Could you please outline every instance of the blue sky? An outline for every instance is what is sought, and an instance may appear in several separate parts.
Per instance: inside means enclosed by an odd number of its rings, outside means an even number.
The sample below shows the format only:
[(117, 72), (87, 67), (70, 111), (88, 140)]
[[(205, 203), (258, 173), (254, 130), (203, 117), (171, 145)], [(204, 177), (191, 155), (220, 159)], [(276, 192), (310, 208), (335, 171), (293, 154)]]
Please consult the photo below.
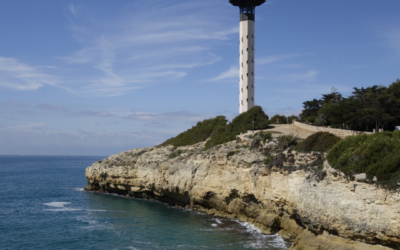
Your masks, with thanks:
[[(195, 125), (197, 121), (221, 115), (231, 119), (238, 115), (239, 11), (226, 0), (204, 0), (200, 1), (182, 0), (117, 0), (82, 0), (78, 1), (54, 0), (14, 0), (0, 2), (0, 154), (83, 155), (109, 155), (133, 148), (153, 146)], [(256, 9), (256, 102), (271, 116), (275, 114), (296, 115), (301, 111), (303, 101), (318, 98), (334, 86), (346, 96), (355, 86), (388, 85), (400, 77), (400, 0), (340, 0), (332, 1), (310, 0), (271, 0)]]

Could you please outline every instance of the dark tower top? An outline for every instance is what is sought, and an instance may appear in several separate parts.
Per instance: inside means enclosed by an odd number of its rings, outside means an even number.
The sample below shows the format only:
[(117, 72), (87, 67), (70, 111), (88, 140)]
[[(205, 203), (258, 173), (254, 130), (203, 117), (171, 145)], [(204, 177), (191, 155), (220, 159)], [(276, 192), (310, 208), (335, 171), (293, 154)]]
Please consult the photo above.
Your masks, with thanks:
[(252, 20), (255, 21), (255, 7), (258, 6), (259, 6), (266, 2), (266, 0), (229, 0), (229, 1), (232, 5), (237, 6), (240, 8), (240, 21)]

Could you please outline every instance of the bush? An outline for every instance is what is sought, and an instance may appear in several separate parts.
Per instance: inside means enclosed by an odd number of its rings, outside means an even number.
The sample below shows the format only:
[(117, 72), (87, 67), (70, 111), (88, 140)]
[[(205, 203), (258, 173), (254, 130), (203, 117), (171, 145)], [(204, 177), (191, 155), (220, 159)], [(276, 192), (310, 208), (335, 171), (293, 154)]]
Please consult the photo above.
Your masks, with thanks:
[(315, 116), (308, 116), (310, 117), (306, 117), (305, 120), (307, 122), (312, 124), (315, 123), (317, 117)]
[(223, 126), (221, 125), (216, 127), (213, 132), (210, 140), (206, 144), (205, 149), (208, 149), (217, 145), (227, 142), (235, 140), (237, 135), (241, 133), (245, 133), (249, 130), (253, 130), (253, 120), (254, 122), (254, 130), (259, 130), (267, 128), (269, 124), (268, 117), (264, 112), (260, 106), (255, 106), (248, 111), (241, 114), (235, 118), (227, 125)]
[(341, 171), (350, 177), (355, 174), (362, 173), (366, 173), (369, 180), (376, 176), (378, 181), (377, 184), (385, 188), (392, 189), (397, 188), (397, 182), (400, 182), (400, 138), (399, 133), (384, 132), (371, 135), (361, 135), (349, 137), (336, 144), (328, 153), (327, 158), (331, 166)]
[(233, 151), (230, 151), (229, 153), (228, 151), (227, 158), (228, 158), (232, 156), (237, 152)]
[[(277, 115), (273, 116), (270, 120), (270, 124), (283, 124), (287, 124), (287, 117), (283, 115)], [(279, 123), (278, 123), (277, 119), (279, 119)]]
[(293, 134), (287, 134), (289, 135), (284, 135), (277, 138), (277, 143), (279, 148), (284, 149), (285, 149), (293, 145), (296, 146), (299, 138), (298, 138), (297, 134), (296, 136)]
[(186, 151), (183, 150), (176, 150), (172, 152), (169, 156), (170, 159), (172, 159), (180, 155)]
[(296, 146), (297, 151), (309, 152), (314, 151), (325, 152), (332, 148), (335, 144), (341, 140), (340, 138), (330, 133), (326, 132), (319, 132), (309, 136), (303, 141)]
[(204, 141), (212, 135), (217, 130), (221, 127), (225, 127), (227, 122), (226, 118), (223, 116), (217, 116), (216, 118), (210, 119), (205, 120), (197, 123), (197, 125), (173, 138), (169, 139), (159, 146), (173, 145), (175, 147), (191, 145)]

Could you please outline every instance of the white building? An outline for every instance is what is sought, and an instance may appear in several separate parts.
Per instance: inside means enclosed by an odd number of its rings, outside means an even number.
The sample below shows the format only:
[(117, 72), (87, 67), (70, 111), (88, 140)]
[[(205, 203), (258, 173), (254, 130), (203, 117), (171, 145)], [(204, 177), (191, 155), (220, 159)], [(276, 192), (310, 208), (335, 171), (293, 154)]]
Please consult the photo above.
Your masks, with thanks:
[(255, 18), (255, 7), (260, 5), (266, 2), (266, 0), (229, 0), (231, 4), (240, 8), (240, 59), (239, 63), (240, 68), (239, 101), (240, 108), (239, 109), (239, 114), (247, 111), (255, 105), (255, 91), (254, 80), (255, 74), (254, 69), (255, 69), (254, 65), (255, 37), (255, 30), (254, 26)]

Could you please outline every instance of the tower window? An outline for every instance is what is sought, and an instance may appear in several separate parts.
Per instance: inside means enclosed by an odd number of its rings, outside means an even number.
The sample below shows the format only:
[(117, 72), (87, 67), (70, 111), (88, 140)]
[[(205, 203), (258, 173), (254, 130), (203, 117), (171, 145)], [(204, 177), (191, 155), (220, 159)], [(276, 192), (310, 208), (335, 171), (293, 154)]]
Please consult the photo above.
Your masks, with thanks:
[(254, 85), (252, 85), (252, 88), (254, 88)]
[(243, 92), (243, 88), (241, 88), (241, 92)]
[(247, 50), (248, 52), (248, 47)]
[(243, 55), (243, 51), (242, 49), (242, 53)]
[(252, 50), (254, 50), (254, 47), (252, 47)]
[(245, 87), (248, 89), (248, 86)]
[(242, 106), (243, 104), (243, 99), (241, 102)]
[(243, 68), (243, 63), (241, 63), (241, 64)]
[(247, 38), (248, 40), (248, 36), (247, 34)]
[(253, 39), (254, 38), (254, 34), (252, 34)]
[(248, 77), (248, 72), (247, 75)]
[(248, 65), (248, 60), (247, 63)]
[(246, 100), (248, 103), (248, 98)]
[(254, 63), (254, 59), (252, 59), (253, 64)]
[(254, 76), (254, 72), (252, 72), (253, 77)]
[(243, 36), (241, 40), (242, 40), (243, 43)]
[(241, 77), (243, 80), (243, 75)]
[(254, 98), (252, 97), (253, 102), (254, 100)]

